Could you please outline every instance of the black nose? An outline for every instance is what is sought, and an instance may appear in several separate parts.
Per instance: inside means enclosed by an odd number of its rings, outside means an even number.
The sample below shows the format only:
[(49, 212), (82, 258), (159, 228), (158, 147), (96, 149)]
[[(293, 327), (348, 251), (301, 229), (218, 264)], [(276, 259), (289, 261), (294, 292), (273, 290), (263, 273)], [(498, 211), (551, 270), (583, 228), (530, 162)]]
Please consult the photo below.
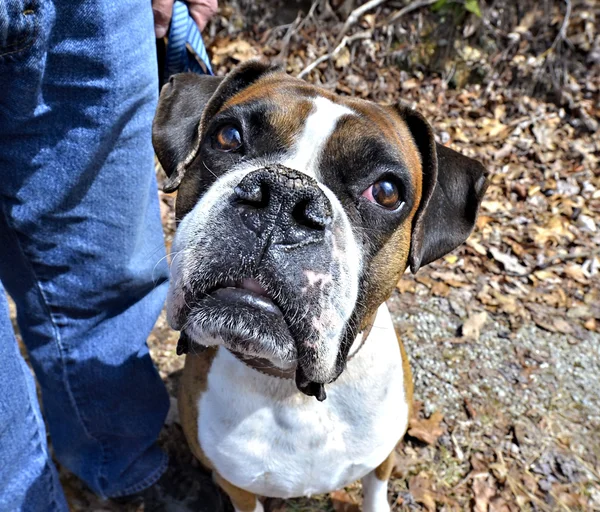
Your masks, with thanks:
[(244, 224), (260, 236), (269, 231), (273, 243), (292, 245), (320, 239), (332, 219), (331, 204), (314, 179), (301, 173), (280, 165), (271, 165), (251, 172), (244, 177), (235, 189), (236, 203)]

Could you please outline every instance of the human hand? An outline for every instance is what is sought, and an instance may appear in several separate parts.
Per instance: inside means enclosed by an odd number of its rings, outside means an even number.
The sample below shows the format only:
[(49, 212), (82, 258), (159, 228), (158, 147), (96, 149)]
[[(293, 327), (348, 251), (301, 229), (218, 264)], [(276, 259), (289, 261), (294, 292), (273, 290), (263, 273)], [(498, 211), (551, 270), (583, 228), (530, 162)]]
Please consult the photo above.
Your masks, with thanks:
[[(174, 0), (152, 0), (152, 7), (154, 15), (155, 34), (157, 38), (163, 38), (167, 33), (172, 14)], [(218, 0), (186, 0), (191, 16), (201, 31), (203, 30), (211, 17), (217, 12), (218, 6)]]

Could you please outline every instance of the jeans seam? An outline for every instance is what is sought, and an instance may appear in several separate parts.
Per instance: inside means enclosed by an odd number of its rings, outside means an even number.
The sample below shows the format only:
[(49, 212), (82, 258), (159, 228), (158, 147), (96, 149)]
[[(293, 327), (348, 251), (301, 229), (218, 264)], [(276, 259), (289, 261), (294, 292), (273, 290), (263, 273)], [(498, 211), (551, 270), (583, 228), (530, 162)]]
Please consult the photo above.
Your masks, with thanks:
[(13, 50), (0, 53), (0, 58), (15, 54), (29, 49), (33, 45), (38, 34), (39, 25), (37, 15), (37, 14), (34, 10), (34, 14), (27, 16), (31, 16), (34, 18), (33, 23), (33, 29), (31, 34), (21, 40), (2, 47), (2, 50), (12, 48), (13, 48), (26, 42), (28, 43), (24, 46), (20, 47)]
[(110, 498), (117, 498), (130, 495), (141, 491), (149, 487), (159, 480), (167, 468), (169, 458), (163, 451), (163, 456), (162, 461), (158, 468), (150, 475), (143, 480), (121, 491), (110, 496)]
[(103, 477), (103, 470), (105, 463), (105, 448), (103, 442), (90, 433), (79, 407), (78, 406), (70, 385), (68, 375), (64, 354), (64, 347), (62, 346), (60, 334), (50, 306), (46, 298), (39, 279), (19, 239), (18, 232), (12, 225), (10, 218), (2, 208), (4, 217), (14, 236), (19, 250), (23, 256), (24, 263), (28, 267), (34, 278), (36, 287), (43, 305), (52, 327), (55, 342), (59, 353), (62, 369), (63, 382), (68, 396), (75, 411), (85, 434), (89, 439), (97, 443), (100, 447), (102, 464), (98, 475), (99, 479)]
[[(50, 494), (52, 502), (52, 509), (60, 512), (61, 508), (56, 500), (56, 495), (57, 489), (55, 485), (55, 481), (52, 474), (52, 469), (50, 465), (51, 463), (48, 458), (49, 454), (48, 450), (46, 450), (46, 459), (44, 465), (49, 482)], [(37, 397), (30, 397), (28, 407), (29, 415), (34, 419), (35, 427), (35, 435), (37, 447), (44, 453), (43, 447), (44, 443), (40, 435), (40, 427), (37, 416), (33, 409), (32, 400), (37, 399)], [(25, 371), (22, 365), (20, 365), (22, 374)]]

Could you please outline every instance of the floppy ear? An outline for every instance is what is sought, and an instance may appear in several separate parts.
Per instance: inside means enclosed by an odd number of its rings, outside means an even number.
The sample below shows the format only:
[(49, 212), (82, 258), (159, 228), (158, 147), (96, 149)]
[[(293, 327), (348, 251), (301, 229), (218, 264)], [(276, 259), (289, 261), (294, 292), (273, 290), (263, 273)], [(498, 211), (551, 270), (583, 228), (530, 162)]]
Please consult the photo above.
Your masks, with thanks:
[(464, 156), (440, 144), (436, 143), (430, 126), (420, 114), (400, 104), (398, 111), (408, 126), (421, 155), (423, 176), (423, 184), (421, 202), (414, 217), (410, 251), (408, 260), (412, 272), (416, 273), (419, 268), (441, 257), (460, 245), (467, 239), (475, 224), (478, 209), (488, 184), (487, 178), (488, 172), (478, 161)]
[(266, 74), (280, 69), (263, 61), (254, 60), (241, 64), (225, 77), (216, 77), (191, 73), (175, 74), (162, 89), (153, 124), (152, 139), (155, 152), (168, 178), (164, 188), (164, 192), (172, 192), (178, 188), (187, 168), (197, 154), (204, 129), (210, 120), (219, 110), (228, 99)]

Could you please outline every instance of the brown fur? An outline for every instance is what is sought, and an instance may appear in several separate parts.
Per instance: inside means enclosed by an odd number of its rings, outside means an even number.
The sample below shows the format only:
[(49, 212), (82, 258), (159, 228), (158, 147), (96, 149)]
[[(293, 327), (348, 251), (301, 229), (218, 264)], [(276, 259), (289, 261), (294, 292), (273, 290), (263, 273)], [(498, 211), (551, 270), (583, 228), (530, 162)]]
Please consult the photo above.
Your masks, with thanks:
[(211, 364), (219, 348), (211, 347), (199, 354), (191, 353), (187, 354), (182, 379), (180, 383), (178, 402), (181, 425), (188, 443), (193, 453), (205, 467), (212, 469), (215, 481), (229, 496), (236, 508), (244, 512), (253, 512), (256, 504), (256, 496), (235, 486), (220, 476), (214, 469), (211, 463), (202, 450), (198, 437), (198, 422), (199, 416), (198, 403), (201, 395), (207, 388), (207, 379)]
[(178, 399), (178, 406), (181, 424), (188, 443), (193, 453), (201, 462), (207, 468), (212, 469), (212, 465), (204, 453), (200, 445), (198, 437), (198, 421), (199, 417), (198, 404), (201, 395), (207, 388), (207, 379), (211, 364), (217, 352), (217, 348), (211, 347), (201, 353), (195, 354), (191, 352), (187, 354), (182, 377), (179, 388)]
[(282, 139), (286, 147), (292, 147), (296, 138), (298, 133), (301, 132), (305, 120), (309, 116), (313, 106), (311, 102), (305, 99), (300, 100), (289, 104), (285, 111), (279, 110), (274, 111), (269, 117), (271, 124), (277, 127), (278, 134)]
[(230, 483), (215, 472), (214, 477), (217, 484), (227, 493), (235, 507), (237, 509), (243, 512), (252, 512), (255, 510), (257, 498), (255, 494), (246, 491)]
[(390, 477), (395, 464), (395, 452), (391, 452), (388, 456), (375, 470), (375, 474), (376, 478), (382, 481), (387, 481)]
[(409, 421), (412, 416), (414, 395), (413, 380), (412, 372), (407, 354), (403, 343), (397, 331), (396, 334), (402, 358), (403, 376), (405, 397), (408, 407), (408, 415)]

